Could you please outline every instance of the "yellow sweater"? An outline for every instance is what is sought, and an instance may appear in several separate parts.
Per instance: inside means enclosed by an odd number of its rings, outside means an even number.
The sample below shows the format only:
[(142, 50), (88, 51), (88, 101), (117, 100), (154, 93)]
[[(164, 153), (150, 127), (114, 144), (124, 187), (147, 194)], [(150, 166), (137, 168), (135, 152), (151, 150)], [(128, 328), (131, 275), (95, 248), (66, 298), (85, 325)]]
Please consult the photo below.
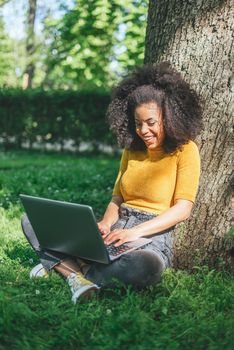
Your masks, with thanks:
[(118, 195), (123, 197), (124, 203), (128, 206), (147, 211), (159, 214), (174, 205), (177, 199), (186, 199), (194, 202), (198, 190), (200, 171), (200, 158), (197, 145), (192, 140), (189, 143), (183, 146), (182, 151), (177, 151), (172, 154), (166, 154), (161, 147), (151, 150), (147, 149), (145, 152), (124, 150), (122, 155), (119, 172), (115, 184), (113, 191), (113, 195)]

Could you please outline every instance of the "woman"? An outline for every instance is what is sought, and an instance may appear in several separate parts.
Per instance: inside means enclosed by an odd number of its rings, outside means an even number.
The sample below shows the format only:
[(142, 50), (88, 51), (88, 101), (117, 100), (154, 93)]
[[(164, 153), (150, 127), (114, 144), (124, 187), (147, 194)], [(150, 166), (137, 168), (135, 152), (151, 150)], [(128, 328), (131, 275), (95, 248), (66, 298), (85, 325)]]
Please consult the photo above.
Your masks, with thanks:
[(114, 286), (114, 280), (119, 280), (125, 284), (140, 288), (159, 282), (161, 275), (165, 268), (172, 266), (173, 248), (173, 235), (176, 224), (189, 218), (193, 207), (198, 188), (200, 172), (200, 160), (198, 148), (193, 141), (200, 131), (202, 124), (201, 110), (198, 97), (194, 90), (186, 83), (178, 72), (170, 66), (169, 62), (163, 62), (157, 65), (147, 65), (139, 67), (120, 82), (113, 92), (112, 99), (107, 111), (107, 116), (112, 130), (116, 133), (119, 146), (124, 147), (119, 171), (115, 184), (111, 200), (98, 227), (107, 245), (113, 243), (117, 246), (137, 239), (141, 237), (151, 237), (151, 243), (133, 252), (123, 255), (109, 265), (89, 262), (55, 253), (51, 254), (40, 249), (31, 225), (25, 215), (22, 220), (23, 231), (41, 259), (41, 264), (37, 265), (31, 272), (31, 276), (37, 277), (47, 275), (49, 270), (53, 269), (66, 277), (72, 292), (72, 299), (75, 303), (81, 295), (87, 295), (92, 291), (103, 286)]

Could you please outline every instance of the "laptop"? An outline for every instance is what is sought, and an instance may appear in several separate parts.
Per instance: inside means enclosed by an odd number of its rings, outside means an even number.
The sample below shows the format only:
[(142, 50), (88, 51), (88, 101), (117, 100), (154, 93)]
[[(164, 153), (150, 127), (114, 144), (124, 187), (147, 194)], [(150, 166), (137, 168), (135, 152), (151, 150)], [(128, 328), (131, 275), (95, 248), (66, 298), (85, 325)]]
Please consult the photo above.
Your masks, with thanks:
[(98, 228), (93, 210), (91, 206), (66, 202), (31, 196), (20, 194), (20, 198), (41, 247), (51, 251), (55, 251), (97, 262), (108, 264), (122, 255), (144, 246), (153, 240), (146, 238), (141, 238), (135, 241), (126, 243), (116, 248), (113, 244), (106, 246)]

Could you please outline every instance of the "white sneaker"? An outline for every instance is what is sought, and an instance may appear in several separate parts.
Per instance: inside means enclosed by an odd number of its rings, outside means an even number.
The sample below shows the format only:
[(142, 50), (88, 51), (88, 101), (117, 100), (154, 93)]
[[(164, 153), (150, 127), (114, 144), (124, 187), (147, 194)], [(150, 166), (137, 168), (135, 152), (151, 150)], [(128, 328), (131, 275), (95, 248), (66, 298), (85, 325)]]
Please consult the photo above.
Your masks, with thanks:
[(39, 264), (37, 265), (31, 270), (29, 275), (31, 279), (32, 278), (48, 278), (49, 274), (47, 270), (44, 268), (42, 264)]
[(97, 285), (90, 281), (85, 278), (81, 272), (75, 272), (77, 273), (72, 273), (67, 277), (67, 281), (71, 289), (72, 295), (72, 301), (74, 304), (78, 301), (77, 300), (81, 295), (87, 298), (90, 297), (94, 290), (97, 290), (101, 288), (97, 286)]

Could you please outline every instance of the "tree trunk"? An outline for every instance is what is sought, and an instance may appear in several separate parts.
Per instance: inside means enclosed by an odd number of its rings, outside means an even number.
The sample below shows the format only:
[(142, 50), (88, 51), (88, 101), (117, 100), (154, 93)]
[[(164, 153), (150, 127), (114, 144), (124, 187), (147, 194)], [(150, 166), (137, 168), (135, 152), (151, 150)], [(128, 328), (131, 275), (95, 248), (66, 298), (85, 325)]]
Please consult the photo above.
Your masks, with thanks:
[(224, 1), (218, 0), (196, 0), (192, 1), (182, 0), (168, 0), (160, 1), (150, 0), (146, 36), (145, 63), (152, 63), (164, 61), (170, 61), (175, 68), (182, 73), (185, 79), (200, 95), (204, 103), (204, 126), (202, 134), (196, 139), (200, 152), (202, 169), (199, 189), (192, 216), (188, 221), (181, 225), (175, 236), (175, 242), (174, 267), (191, 269), (194, 265), (206, 264), (212, 268), (218, 268), (224, 265), (233, 271), (234, 249), (234, 237), (231, 228), (232, 217), (231, 212), (232, 193), (231, 188), (231, 176), (232, 172), (231, 163), (232, 155), (231, 144), (231, 134), (233, 110), (232, 106), (234, 89), (234, 76), (231, 70), (233, 40), (232, 35), (232, 25), (234, 14), (234, 8), (231, 4), (231, 0)]
[(23, 89), (31, 88), (35, 69), (34, 58), (33, 56), (35, 51), (35, 41), (34, 28), (36, 12), (37, 0), (29, 0), (29, 6), (27, 24), (27, 32), (26, 51), (27, 63), (25, 71), (23, 77), (23, 81), (22, 85)]

